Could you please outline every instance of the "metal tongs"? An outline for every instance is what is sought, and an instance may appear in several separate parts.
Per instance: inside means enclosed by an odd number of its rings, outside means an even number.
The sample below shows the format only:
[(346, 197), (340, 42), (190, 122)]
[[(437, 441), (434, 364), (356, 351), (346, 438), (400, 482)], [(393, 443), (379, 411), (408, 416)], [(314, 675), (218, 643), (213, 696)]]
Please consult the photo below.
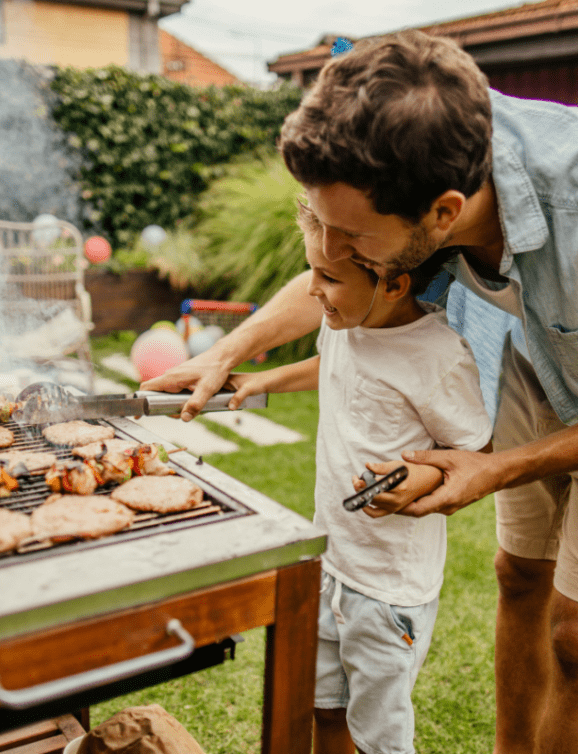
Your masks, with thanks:
[[(19, 424), (41, 424), (68, 421), (78, 419), (96, 419), (109, 417), (167, 415), (179, 413), (190, 396), (191, 392), (170, 393), (150, 391), (138, 391), (132, 394), (110, 394), (91, 396), (80, 393), (76, 394), (53, 383), (41, 382), (29, 386), (20, 393), (16, 400), (25, 404), (13, 412), (12, 419)], [(210, 399), (200, 412), (226, 411), (233, 392), (219, 392)], [(259, 394), (245, 399), (239, 408), (266, 408), (268, 394)]]
[(374, 497), (382, 492), (388, 491), (394, 488), (407, 478), (408, 474), (408, 470), (406, 466), (402, 466), (375, 482), (376, 475), (368, 469), (359, 476), (365, 482), (367, 486), (359, 492), (343, 500), (343, 506), (348, 511), (356, 511), (368, 505)]

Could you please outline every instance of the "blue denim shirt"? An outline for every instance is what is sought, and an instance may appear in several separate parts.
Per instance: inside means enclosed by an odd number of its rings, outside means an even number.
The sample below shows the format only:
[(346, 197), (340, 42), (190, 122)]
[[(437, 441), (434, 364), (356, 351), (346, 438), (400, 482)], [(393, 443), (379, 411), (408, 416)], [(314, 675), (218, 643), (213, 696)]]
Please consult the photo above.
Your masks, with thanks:
[[(527, 351), (546, 394), (559, 417), (566, 424), (578, 423), (578, 109), (553, 103), (518, 99), (492, 91), (493, 127), (493, 175), (504, 239), (500, 273), (509, 279), (516, 293), (524, 314), (523, 322), (494, 308), (456, 282), (451, 287), (447, 302), (449, 322), (469, 340), (478, 361), (483, 392), (490, 414), (494, 415), (502, 346), (506, 332), (511, 328), (514, 340), (522, 352)], [(456, 274), (455, 264), (447, 267)]]

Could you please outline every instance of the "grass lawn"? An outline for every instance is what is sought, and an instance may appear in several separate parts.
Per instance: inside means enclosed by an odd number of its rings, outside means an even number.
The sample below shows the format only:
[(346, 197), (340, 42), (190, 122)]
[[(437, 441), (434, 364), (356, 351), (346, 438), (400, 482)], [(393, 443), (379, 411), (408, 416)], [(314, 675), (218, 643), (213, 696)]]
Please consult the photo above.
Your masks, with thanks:
[[(496, 590), (492, 564), (495, 548), (493, 499), (487, 498), (448, 519), (448, 557), (437, 623), (431, 649), (414, 691), (416, 719), (416, 751), (420, 754), (488, 754), (493, 748), (494, 712), (493, 655)], [(259, 752), (264, 651), (264, 629), (256, 629), (244, 635), (245, 641), (237, 646), (236, 659), (223, 665), (91, 708), (91, 723), (95, 725), (126, 706), (156, 702), (180, 720), (193, 734), (208, 754), (253, 754)], [(307, 436), (307, 440), (299, 443), (262, 448), (234, 435), (240, 451), (231, 454), (206, 456), (206, 461), (310, 519), (313, 514), (314, 456), (317, 409), (316, 392), (272, 396), (264, 415)], [(94, 350), (96, 359), (110, 351), (111, 339), (97, 339)], [(226, 437), (232, 436), (226, 429), (200, 418), (216, 433)], [(273, 366), (270, 362), (259, 368)]]

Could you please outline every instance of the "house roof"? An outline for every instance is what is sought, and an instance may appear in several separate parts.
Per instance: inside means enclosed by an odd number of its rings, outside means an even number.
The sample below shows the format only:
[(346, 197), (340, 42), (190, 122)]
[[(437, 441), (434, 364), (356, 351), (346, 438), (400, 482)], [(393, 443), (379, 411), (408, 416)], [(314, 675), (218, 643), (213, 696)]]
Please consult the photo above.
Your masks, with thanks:
[[(561, 39), (557, 47), (548, 46), (549, 55), (575, 54), (578, 49), (567, 37), (569, 32), (578, 32), (578, 0), (544, 0), (537, 3), (529, 3), (477, 16), (456, 19), (428, 26), (416, 27), (425, 32), (440, 35), (451, 36), (463, 47), (468, 48), (506, 42), (519, 47), (521, 39), (534, 39), (554, 34)], [(278, 73), (322, 66), (330, 56), (331, 46), (327, 44), (321, 44), (310, 50), (280, 56), (268, 66), (271, 71)], [(539, 55), (538, 47), (526, 45), (524, 56)], [(521, 51), (513, 48), (506, 54), (522, 56)], [(366, 38), (378, 38), (382, 34), (378, 34)]]
[(189, 84), (189, 85), (202, 87), (211, 85), (222, 86), (242, 83), (236, 76), (177, 37), (160, 28), (159, 33), (159, 47), (161, 52), (163, 75), (171, 80)]
[(578, 29), (578, 0), (545, 0), (537, 3), (530, 3), (482, 15), (455, 20), (419, 28), (430, 33), (448, 35), (458, 39), (462, 46), (468, 46), (508, 39), (557, 33)]
[(112, 10), (120, 10), (158, 17), (164, 17), (179, 12), (181, 8), (188, 0), (64, 0), (47, 0), (50, 2), (54, 2), (58, 4), (79, 5), (87, 7), (105, 8)]

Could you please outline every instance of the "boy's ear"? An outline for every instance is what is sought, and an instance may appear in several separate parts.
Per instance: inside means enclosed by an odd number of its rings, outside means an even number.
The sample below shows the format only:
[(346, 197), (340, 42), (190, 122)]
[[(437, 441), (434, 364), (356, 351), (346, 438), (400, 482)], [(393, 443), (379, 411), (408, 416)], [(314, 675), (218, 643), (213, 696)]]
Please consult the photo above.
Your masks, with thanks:
[(411, 289), (411, 277), (407, 272), (390, 281), (384, 281), (383, 294), (384, 299), (392, 302), (403, 298)]

